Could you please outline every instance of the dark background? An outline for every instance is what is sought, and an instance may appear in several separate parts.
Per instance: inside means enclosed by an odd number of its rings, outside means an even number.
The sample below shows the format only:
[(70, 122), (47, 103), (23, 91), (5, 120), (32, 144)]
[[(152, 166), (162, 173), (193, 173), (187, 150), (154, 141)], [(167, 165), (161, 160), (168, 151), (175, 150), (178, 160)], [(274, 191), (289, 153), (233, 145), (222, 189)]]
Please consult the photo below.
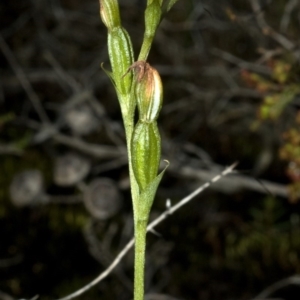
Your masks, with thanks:
[[(146, 284), (147, 299), (196, 299), (207, 300), (252, 299), (264, 289), (279, 280), (297, 275), (300, 271), (299, 174), (300, 170), (299, 97), (299, 68), (300, 4), (298, 0), (225, 0), (221, 1), (179, 0), (160, 25), (148, 61), (160, 71), (164, 85), (164, 104), (158, 121), (163, 143), (162, 158), (171, 161), (153, 206), (152, 219), (165, 209), (166, 199), (170, 198), (173, 204), (231, 164), (238, 161), (237, 173), (221, 180), (158, 226), (158, 235), (148, 234)], [(41, 299), (55, 299), (71, 293), (89, 282), (105, 269), (132, 236), (132, 216), (127, 172), (124, 137), (118, 104), (112, 84), (100, 67), (101, 62), (109, 70), (106, 42), (106, 29), (99, 19), (99, 3), (95, 0), (0, 0), (0, 206), (0, 299), (7, 300), (32, 297), (39, 294)], [(97, 177), (108, 177), (114, 181), (122, 198), (122, 208), (110, 218), (100, 220), (92, 217), (82, 202), (82, 191)], [(117, 271), (78, 299), (132, 299), (132, 250), (121, 262)], [(28, 169), (39, 169), (44, 179), (43, 195), (48, 194), (46, 203), (42, 194), (31, 204), (21, 206), (11, 202), (10, 187), (16, 175)], [(63, 187), (53, 180), (56, 159), (70, 151), (88, 158), (93, 166), (79, 184)], [(137, 57), (143, 34), (143, 12), (146, 1), (122, 0), (120, 4), (123, 25), (130, 33)], [(97, 125), (91, 132), (77, 133), (63, 120), (67, 110), (87, 104)], [(299, 299), (298, 276), (288, 280), (260, 299)]]

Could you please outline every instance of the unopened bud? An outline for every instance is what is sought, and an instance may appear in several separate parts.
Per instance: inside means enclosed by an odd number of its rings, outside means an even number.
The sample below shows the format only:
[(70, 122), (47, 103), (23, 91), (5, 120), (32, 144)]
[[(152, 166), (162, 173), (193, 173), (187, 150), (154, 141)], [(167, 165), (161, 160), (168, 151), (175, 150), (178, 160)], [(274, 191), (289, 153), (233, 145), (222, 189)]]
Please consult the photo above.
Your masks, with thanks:
[(110, 61), (113, 73), (113, 77), (118, 93), (123, 95), (129, 93), (131, 86), (132, 76), (123, 76), (127, 71), (133, 61), (133, 49), (130, 37), (126, 30), (122, 27), (118, 27), (113, 30), (108, 32), (108, 48)]
[(135, 94), (139, 111), (139, 118), (141, 121), (150, 123), (156, 120), (160, 111), (162, 105), (163, 97), (163, 89), (161, 79), (159, 74), (157, 70), (150, 66), (147, 62), (143, 61), (137, 61), (129, 68), (134, 70), (135, 76)]
[(147, 6), (145, 12), (145, 29), (143, 41), (138, 60), (147, 60), (155, 34), (155, 33), (160, 22), (161, 21), (162, 11), (161, 4), (162, 6), (162, 0), (148, 0), (147, 2)]
[(103, 22), (108, 29), (111, 30), (116, 27), (117, 27), (121, 26), (121, 22), (119, 10), (118, 1), (116, 0), (100, 0), (100, 15)]
[(157, 28), (160, 22), (162, 13), (161, 8), (161, 0), (152, 0), (152, 1), (147, 7), (145, 11), (145, 35), (148, 36), (154, 36)]

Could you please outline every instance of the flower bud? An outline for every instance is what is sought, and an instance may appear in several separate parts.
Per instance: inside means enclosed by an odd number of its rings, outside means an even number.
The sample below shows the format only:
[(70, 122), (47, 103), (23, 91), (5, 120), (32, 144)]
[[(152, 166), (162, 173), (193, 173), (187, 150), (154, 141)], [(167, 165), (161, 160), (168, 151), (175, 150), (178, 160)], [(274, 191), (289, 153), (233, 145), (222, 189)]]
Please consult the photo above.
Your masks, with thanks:
[(132, 165), (134, 174), (137, 182), (141, 190), (144, 190), (147, 186), (150, 183), (154, 180), (157, 175), (158, 170), (160, 161), (161, 149), (161, 144), (160, 135), (155, 121), (151, 123), (147, 123), (139, 121), (136, 126), (133, 133), (132, 140)]
[(129, 93), (131, 87), (132, 77), (130, 73), (129, 76), (123, 76), (127, 71), (133, 61), (133, 49), (130, 37), (127, 32), (123, 27), (118, 27), (108, 32), (108, 48), (110, 61), (113, 73), (113, 77), (117, 90), (117, 92), (123, 95)]
[(116, 0), (100, 0), (100, 15), (103, 22), (108, 29), (111, 30), (116, 27), (120, 27), (121, 26), (121, 22), (119, 10), (118, 1)]
[(160, 0), (151, 0), (153, 1), (149, 4), (148, 5), (145, 11), (145, 35), (148, 36), (154, 36), (157, 28), (160, 22), (161, 18), (162, 11), (161, 10), (161, 5)]
[(156, 31), (159, 24), (161, 20), (162, 14), (162, 0), (148, 0), (147, 2), (147, 6), (145, 12), (145, 29), (143, 41), (142, 45), (138, 59), (139, 61), (143, 60), (147, 60), (155, 34)]
[(130, 68), (134, 70), (135, 74), (135, 94), (139, 111), (139, 118), (141, 121), (150, 123), (156, 120), (162, 105), (163, 95), (163, 91), (161, 79), (159, 73), (145, 61), (138, 61), (133, 64)]

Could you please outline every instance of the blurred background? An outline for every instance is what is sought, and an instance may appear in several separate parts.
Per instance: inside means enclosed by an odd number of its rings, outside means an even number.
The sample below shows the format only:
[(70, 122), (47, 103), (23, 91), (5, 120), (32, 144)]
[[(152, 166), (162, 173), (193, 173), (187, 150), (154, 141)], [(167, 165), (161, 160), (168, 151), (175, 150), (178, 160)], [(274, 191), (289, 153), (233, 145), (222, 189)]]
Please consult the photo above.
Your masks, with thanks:
[[(238, 161), (238, 172), (222, 179), (157, 227), (158, 235), (148, 234), (146, 284), (147, 300), (198, 299), (205, 300), (266, 299), (299, 299), (300, 247), (300, 80), (300, 0), (180, 0), (162, 22), (154, 42), (149, 61), (161, 74), (164, 85), (164, 104), (158, 121), (163, 143), (163, 158), (171, 161), (154, 202), (151, 221), (166, 209), (166, 200), (171, 199), (172, 205), (220, 172), (227, 166)], [(0, 6), (0, 296), (2, 300), (29, 299), (40, 294), (39, 299), (54, 299), (70, 294), (89, 282), (105, 269), (131, 238), (133, 234), (125, 142), (119, 107), (112, 84), (100, 67), (101, 62), (109, 70), (106, 40), (106, 29), (99, 19), (99, 3), (95, 0), (1, 0)], [(133, 255), (132, 250), (109, 277), (77, 299), (132, 299)], [(146, 0), (120, 0), (123, 26), (130, 32), (137, 56), (143, 35), (143, 14)]]

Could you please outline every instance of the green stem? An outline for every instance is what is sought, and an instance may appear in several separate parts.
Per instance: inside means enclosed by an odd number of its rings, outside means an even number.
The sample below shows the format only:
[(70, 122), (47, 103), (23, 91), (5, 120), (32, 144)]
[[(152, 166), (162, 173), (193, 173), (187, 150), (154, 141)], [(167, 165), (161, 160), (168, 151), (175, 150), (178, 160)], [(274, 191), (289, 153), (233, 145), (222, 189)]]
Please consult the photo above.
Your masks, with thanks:
[(128, 156), (129, 174), (130, 175), (131, 191), (132, 200), (135, 226), (134, 225), (135, 245), (134, 252), (135, 250), (134, 274), (134, 300), (144, 300), (144, 277), (145, 259), (146, 237), (147, 220), (138, 220), (138, 215), (139, 191), (138, 185), (135, 179), (132, 167), (131, 148), (131, 139), (134, 125), (132, 117), (124, 118), (125, 129), (126, 135)]
[(138, 220), (136, 221), (135, 222), (135, 255), (134, 278), (134, 300), (144, 300), (144, 281), (145, 259), (146, 238), (147, 220)]
[(150, 51), (154, 37), (154, 35), (150, 35), (152, 36), (144, 36), (144, 37), (140, 53), (138, 59), (138, 61), (146, 61)]
[[(135, 106), (131, 107), (126, 107), (126, 109), (123, 108), (125, 107), (121, 107), (122, 111), (123, 120), (125, 129), (126, 141), (127, 146), (128, 158), (129, 174), (130, 178), (131, 192), (133, 207), (134, 215), (136, 215), (136, 203), (138, 203), (139, 190), (138, 185), (135, 179), (132, 167), (131, 143), (132, 136), (134, 128), (134, 118)], [(130, 103), (128, 99), (126, 97), (130, 98), (133, 95), (129, 94), (124, 97), (124, 103)]]

